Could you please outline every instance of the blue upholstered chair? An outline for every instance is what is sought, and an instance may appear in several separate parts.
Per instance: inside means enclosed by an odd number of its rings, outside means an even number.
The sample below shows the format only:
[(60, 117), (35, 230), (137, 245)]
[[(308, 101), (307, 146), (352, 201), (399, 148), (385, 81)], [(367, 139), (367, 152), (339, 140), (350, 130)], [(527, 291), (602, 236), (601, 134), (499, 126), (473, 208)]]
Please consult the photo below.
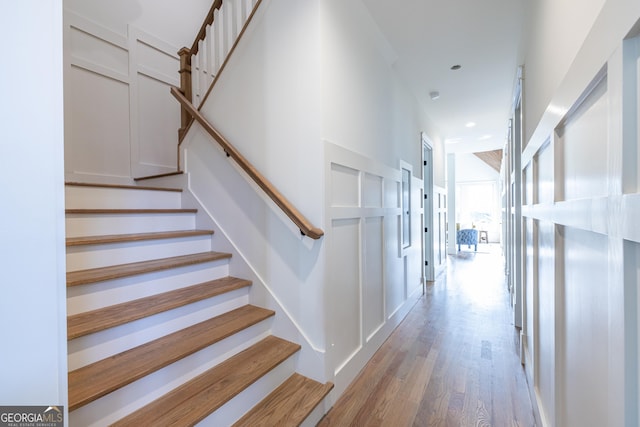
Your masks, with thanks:
[(457, 237), (458, 251), (460, 251), (460, 244), (464, 244), (468, 245), (469, 249), (474, 244), (474, 251), (477, 251), (478, 237), (478, 231), (475, 229), (463, 229), (457, 231)]

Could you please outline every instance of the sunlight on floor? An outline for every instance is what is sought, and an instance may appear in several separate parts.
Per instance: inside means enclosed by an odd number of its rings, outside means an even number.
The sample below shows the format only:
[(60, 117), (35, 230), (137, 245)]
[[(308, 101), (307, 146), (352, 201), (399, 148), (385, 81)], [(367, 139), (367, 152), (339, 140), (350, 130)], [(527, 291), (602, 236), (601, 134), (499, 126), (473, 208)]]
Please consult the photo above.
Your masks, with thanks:
[(499, 244), (478, 244), (478, 251), (462, 247), (459, 253), (449, 256), (449, 264), (447, 272), (447, 290), (458, 294), (462, 301), (466, 301), (474, 306), (474, 309), (494, 309), (503, 304), (506, 288), (504, 273), (504, 261)]

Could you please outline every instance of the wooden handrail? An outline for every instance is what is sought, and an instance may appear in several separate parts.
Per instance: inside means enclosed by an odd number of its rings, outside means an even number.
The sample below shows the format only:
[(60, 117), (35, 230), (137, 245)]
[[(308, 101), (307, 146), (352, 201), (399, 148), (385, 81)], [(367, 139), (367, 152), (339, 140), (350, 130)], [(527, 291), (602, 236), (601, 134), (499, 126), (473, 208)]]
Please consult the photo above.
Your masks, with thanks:
[(179, 101), (181, 105), (205, 130), (212, 137), (218, 142), (227, 155), (235, 160), (236, 162), (251, 178), (292, 221), (300, 230), (302, 234), (313, 239), (318, 239), (324, 235), (323, 230), (312, 225), (312, 223), (291, 204), (262, 174), (221, 135), (193, 105), (183, 94), (178, 88), (172, 86), (171, 91), (172, 95)]
[[(188, 100), (193, 104), (191, 65), (192, 67), (192, 57), (198, 53), (199, 49), (199, 42), (205, 39), (207, 26), (213, 25), (216, 10), (222, 7), (223, 0), (215, 0), (212, 5), (193, 43), (191, 48), (183, 47), (178, 53), (180, 60), (180, 88)], [(224, 59), (213, 80), (210, 84), (198, 107), (199, 108), (208, 97), (233, 53), (260, 5), (263, 0), (257, 0)], [(178, 132), (179, 146), (188, 131), (193, 119), (183, 110), (181, 113), (181, 126)]]
[(200, 29), (190, 50), (191, 54), (193, 55), (197, 54), (199, 48), (198, 44), (200, 40), (203, 40), (206, 36), (206, 27), (212, 24), (214, 20), (214, 16), (215, 10), (220, 8), (222, 4), (222, 0), (215, 0), (212, 5), (209, 12), (206, 17)]

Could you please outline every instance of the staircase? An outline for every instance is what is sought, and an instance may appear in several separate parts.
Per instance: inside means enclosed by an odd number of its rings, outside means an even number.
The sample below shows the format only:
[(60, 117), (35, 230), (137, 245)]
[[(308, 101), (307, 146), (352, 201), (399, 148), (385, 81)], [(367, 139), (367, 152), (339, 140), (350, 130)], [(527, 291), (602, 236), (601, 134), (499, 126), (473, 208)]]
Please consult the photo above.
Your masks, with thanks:
[(68, 348), (69, 373), (68, 377), (70, 426), (134, 425), (173, 426), (201, 425), (206, 426), (296, 426), (302, 424), (333, 387), (332, 383), (322, 384), (295, 373), (296, 355), (301, 346), (272, 335), (269, 326), (276, 312), (249, 304), (250, 281), (229, 276), (230, 254), (212, 251), (213, 231), (195, 229), (195, 210), (181, 208), (181, 189), (68, 183), (66, 187)]

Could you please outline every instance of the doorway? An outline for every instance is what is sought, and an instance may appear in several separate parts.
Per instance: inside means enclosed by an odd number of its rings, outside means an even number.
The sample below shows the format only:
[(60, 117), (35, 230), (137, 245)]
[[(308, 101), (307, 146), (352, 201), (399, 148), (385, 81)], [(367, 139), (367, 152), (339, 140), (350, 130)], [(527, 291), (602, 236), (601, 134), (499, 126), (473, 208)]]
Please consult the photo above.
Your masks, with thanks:
[(424, 193), (423, 200), (423, 263), (424, 272), (423, 274), (424, 280), (423, 280), (425, 287), (427, 281), (431, 281), (435, 280), (434, 267), (433, 211), (433, 196), (434, 192), (433, 179), (433, 144), (423, 131), (421, 137), (423, 173), (423, 189)]

